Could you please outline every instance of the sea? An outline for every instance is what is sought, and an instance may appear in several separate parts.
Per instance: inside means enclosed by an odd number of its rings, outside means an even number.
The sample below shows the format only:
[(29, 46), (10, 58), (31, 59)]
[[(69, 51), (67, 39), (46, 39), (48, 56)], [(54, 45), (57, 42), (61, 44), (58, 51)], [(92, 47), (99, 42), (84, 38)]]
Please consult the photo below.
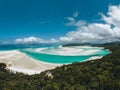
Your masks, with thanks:
[(42, 45), (34, 44), (30, 44), (26, 45), (20, 44), (7, 44), (3, 45), (4, 44), (0, 45), (0, 51), (17, 50), (25, 54), (30, 57), (40, 61), (49, 63), (58, 64), (67, 64), (77, 62), (82, 62), (88, 60), (93, 57), (102, 56), (102, 57), (107, 55), (111, 53), (110, 51), (105, 49), (101, 47), (84, 46), (77, 46), (61, 47), (63, 46), (56, 44), (58, 45), (52, 44), (40, 44)]

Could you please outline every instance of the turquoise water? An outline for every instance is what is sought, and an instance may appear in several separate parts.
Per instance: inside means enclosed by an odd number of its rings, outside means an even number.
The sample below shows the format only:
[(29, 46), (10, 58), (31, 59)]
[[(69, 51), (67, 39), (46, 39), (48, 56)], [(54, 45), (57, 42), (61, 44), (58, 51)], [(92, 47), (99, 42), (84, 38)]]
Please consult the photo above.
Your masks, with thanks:
[[(76, 62), (81, 62), (86, 60), (92, 57), (97, 56), (104, 56), (109, 54), (110, 53), (109, 51), (102, 48), (94, 47), (85, 47), (83, 46), (79, 47), (81, 46), (71, 47), (65, 47), (61, 48), (57, 46), (43, 45), (0, 45), (0, 51), (7, 50), (19, 50), (19, 51), (24, 53), (29, 56), (37, 60), (49, 63), (62, 64), (64, 64)], [(89, 52), (89, 50), (99, 50), (93, 53), (87, 54), (84, 53)]]
[(3, 45), (5, 44), (0, 44), (0, 51), (13, 50), (23, 49), (30, 48), (36, 48), (49, 47), (54, 46), (55, 47), (57, 45), (33, 45), (35, 44), (31, 45), (27, 45), (17, 44), (7, 44)]
[(79, 62), (87, 59), (91, 57), (92, 56), (66, 56), (54, 55), (48, 54), (38, 53), (25, 51), (21, 51), (23, 52), (27, 54), (27, 55), (32, 57), (38, 60), (51, 63), (57, 63), (55, 64), (60, 63), (60, 64), (67, 63), (78, 62), (79, 60)]
[[(96, 52), (89, 55), (90, 54), (86, 55), (76, 55), (76, 52), (75, 54), (73, 53), (72, 55), (66, 54), (68, 55), (61, 55), (57, 53), (57, 50), (58, 50), (59, 53), (59, 48), (55, 48), (49, 49), (51, 48), (47, 48), (43, 50), (42, 50), (39, 52), (34, 51), (34, 49), (28, 50), (27, 49), (19, 50), (22, 52), (33, 58), (37, 59), (37, 60), (49, 63), (62, 64), (64, 64), (76, 62), (81, 62), (86, 60), (92, 57), (97, 56), (104, 56), (110, 53), (108, 50), (107, 50), (96, 48), (93, 49), (98, 49), (100, 50)], [(51, 52), (50, 54), (51, 50), (56, 51), (56, 52), (52, 53)], [(83, 49), (86, 50), (90, 50), (88, 49)], [(82, 53), (80, 52), (79, 52), (77, 53)], [(45, 52), (50, 52), (48, 53)], [(90, 49), (92, 49), (91, 47)]]

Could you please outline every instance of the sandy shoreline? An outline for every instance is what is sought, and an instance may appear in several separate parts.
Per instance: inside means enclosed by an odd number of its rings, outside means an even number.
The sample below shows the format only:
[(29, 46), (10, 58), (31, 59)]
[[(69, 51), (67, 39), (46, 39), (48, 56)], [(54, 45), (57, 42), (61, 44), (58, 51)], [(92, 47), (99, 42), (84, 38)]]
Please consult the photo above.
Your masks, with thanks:
[[(56, 64), (48, 63), (36, 60), (30, 57), (25, 54), (20, 52), (21, 51), (14, 50), (10, 50), (12, 51), (0, 51), (0, 63), (6, 63), (7, 65), (11, 65), (6, 68), (10, 70), (13, 72), (20, 72), (31, 75), (34, 74), (38, 74), (42, 72), (43, 71), (53, 69), (59, 66), (61, 66), (64, 64)], [(94, 57), (92, 57), (87, 60), (84, 61), (99, 59), (103, 57), (96, 56)]]
[(34, 60), (34, 59), (29, 57), (23, 53), (20, 52), (16, 50), (11, 50), (13, 51), (0, 51), (0, 62), (3, 63), (9, 64), (12, 65), (7, 68), (11, 70), (14, 72), (22, 72), (26, 74), (32, 75), (33, 74), (37, 74), (41, 72), (46, 70), (53, 69), (58, 66), (60, 66), (60, 64), (56, 65), (58, 64), (51, 64), (40, 62), (42, 61)]

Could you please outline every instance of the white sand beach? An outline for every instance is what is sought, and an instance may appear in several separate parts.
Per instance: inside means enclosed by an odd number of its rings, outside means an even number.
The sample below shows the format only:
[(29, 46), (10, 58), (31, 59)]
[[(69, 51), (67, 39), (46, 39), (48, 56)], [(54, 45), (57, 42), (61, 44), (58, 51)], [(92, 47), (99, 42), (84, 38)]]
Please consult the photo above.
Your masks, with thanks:
[(11, 66), (7, 67), (8, 69), (13, 71), (14, 72), (22, 72), (26, 74), (32, 75), (33, 74), (37, 74), (41, 72), (46, 70), (53, 69), (58, 66), (60, 66), (60, 64), (56, 65), (57, 64), (53, 64), (45, 63), (37, 60), (33, 60), (35, 59), (29, 57), (23, 53), (20, 52), (16, 50), (11, 50), (13, 51), (0, 51), (0, 63), (6, 63), (6, 64)]
[[(63, 65), (64, 64), (56, 64), (48, 63), (36, 60), (17, 50), (12, 50), (8, 51), (0, 51), (0, 63), (6, 63), (7, 65), (7, 69), (11, 70), (13, 72), (20, 72), (31, 75), (33, 74), (37, 74), (42, 72), (43, 71), (53, 69), (56, 67)], [(92, 49), (88, 50), (81, 50), (81, 47), (77, 47), (77, 49), (72, 48), (68, 48), (66, 47), (64, 48), (63, 48), (59, 50), (56, 51), (56, 50), (51, 51), (50, 53), (54, 53), (53, 52), (58, 54), (59, 55), (87, 55), (92, 54), (99, 51), (100, 50), (95, 49), (91, 50)], [(99, 56), (94, 56), (90, 58), (84, 61), (90, 60), (93, 60), (103, 58)]]
[(57, 50), (53, 48), (49, 49), (45, 48), (40, 49), (42, 48), (31, 50), (28, 51), (35, 52), (42, 53), (56, 55), (69, 56), (81, 56), (82, 54), (82, 56), (86, 55), (90, 55), (100, 51), (100, 50), (104, 48), (102, 47), (98, 47), (84, 46), (77, 46), (73, 47), (65, 47), (57, 48)]

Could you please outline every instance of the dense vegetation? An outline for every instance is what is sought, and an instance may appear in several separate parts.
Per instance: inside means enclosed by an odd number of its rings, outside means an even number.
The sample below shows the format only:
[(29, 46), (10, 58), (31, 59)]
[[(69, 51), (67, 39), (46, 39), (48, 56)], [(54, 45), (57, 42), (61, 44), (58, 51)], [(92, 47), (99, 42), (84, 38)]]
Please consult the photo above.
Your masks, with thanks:
[(2, 63), (0, 65), (0, 90), (120, 90), (120, 45), (114, 45), (108, 46), (107, 44), (106, 48), (111, 50), (112, 52), (112, 54), (106, 56), (99, 60), (96, 60), (79, 63), (75, 63), (68, 65), (64, 65), (61, 67), (57, 67), (56, 69), (43, 72), (41, 74), (31, 75), (25, 75), (21, 73), (17, 73), (15, 74), (5, 69), (6, 65)]

